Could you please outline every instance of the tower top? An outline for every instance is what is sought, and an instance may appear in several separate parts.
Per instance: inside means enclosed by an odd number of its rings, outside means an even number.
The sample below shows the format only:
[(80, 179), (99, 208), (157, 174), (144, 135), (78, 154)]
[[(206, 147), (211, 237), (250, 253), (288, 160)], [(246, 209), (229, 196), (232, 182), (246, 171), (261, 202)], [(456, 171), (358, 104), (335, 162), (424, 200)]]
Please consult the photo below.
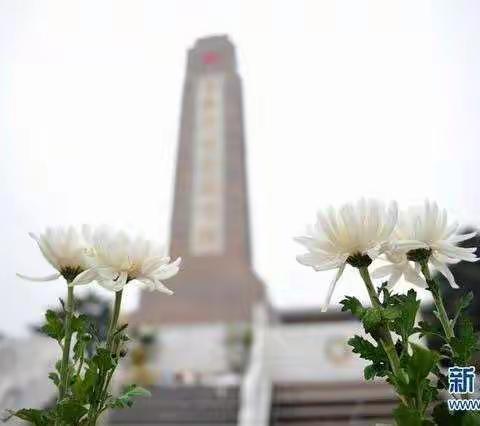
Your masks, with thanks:
[(235, 49), (232, 43), (226, 35), (217, 35), (198, 39), (193, 47), (188, 51), (187, 74), (194, 75), (208, 74), (214, 72), (236, 72), (237, 67), (236, 64)]

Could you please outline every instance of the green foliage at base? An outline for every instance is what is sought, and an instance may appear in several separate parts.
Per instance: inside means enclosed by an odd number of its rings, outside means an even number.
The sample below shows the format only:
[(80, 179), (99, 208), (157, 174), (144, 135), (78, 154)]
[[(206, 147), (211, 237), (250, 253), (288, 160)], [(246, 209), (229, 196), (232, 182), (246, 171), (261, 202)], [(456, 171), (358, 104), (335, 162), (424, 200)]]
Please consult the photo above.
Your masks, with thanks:
[[(118, 396), (112, 395), (109, 391), (109, 386), (120, 360), (126, 353), (124, 346), (129, 339), (125, 332), (126, 325), (120, 326), (114, 331), (109, 348), (99, 335), (95, 327), (87, 315), (73, 315), (71, 324), (74, 341), (70, 362), (68, 366), (68, 386), (64, 397), (56, 403), (55, 407), (48, 409), (23, 409), (16, 411), (9, 411), (5, 422), (14, 416), (36, 426), (88, 426), (95, 425), (100, 415), (108, 409), (119, 409), (131, 407), (134, 402), (135, 398), (149, 396), (150, 392), (134, 384), (130, 385)], [(46, 321), (41, 330), (56, 341), (62, 348), (65, 335), (65, 326), (64, 315), (49, 309), (44, 317)], [(61, 375), (61, 361), (56, 363), (56, 371), (51, 372), (48, 377), (60, 391)]]
[[(400, 401), (393, 414), (396, 424), (400, 426), (451, 425), (480, 425), (480, 415), (476, 413), (449, 413), (445, 404), (441, 402), (440, 391), (447, 388), (447, 379), (439, 362), (446, 359), (451, 365), (469, 366), (474, 355), (480, 348), (478, 338), (475, 333), (471, 321), (463, 314), (473, 299), (469, 293), (461, 299), (452, 323), (455, 327), (455, 337), (446, 338), (440, 323), (416, 322), (420, 304), (415, 291), (411, 290), (406, 294), (392, 294), (385, 282), (378, 290), (380, 306), (372, 307), (364, 307), (357, 298), (348, 296), (341, 302), (343, 311), (349, 311), (362, 322), (367, 338), (356, 335), (348, 341), (354, 353), (370, 362), (364, 369), (365, 380), (372, 380), (377, 377), (384, 378), (392, 385)], [(411, 337), (416, 334), (423, 336), (435, 336), (442, 339), (444, 344), (439, 353), (412, 342)], [(388, 352), (385, 345), (385, 329), (397, 338), (393, 345), (401, 365), (393, 372)], [(432, 415), (428, 414), (436, 402)]]

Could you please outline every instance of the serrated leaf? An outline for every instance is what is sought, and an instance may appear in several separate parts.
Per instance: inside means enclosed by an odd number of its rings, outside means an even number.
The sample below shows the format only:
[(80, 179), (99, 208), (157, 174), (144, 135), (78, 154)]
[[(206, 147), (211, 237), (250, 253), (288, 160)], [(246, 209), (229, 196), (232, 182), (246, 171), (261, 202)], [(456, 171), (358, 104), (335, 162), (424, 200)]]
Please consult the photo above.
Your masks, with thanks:
[(54, 372), (50, 372), (48, 376), (56, 386), (58, 386), (60, 382), (60, 378), (58, 373)]
[(87, 315), (81, 314), (82, 315), (74, 316), (72, 318), (72, 332), (76, 332), (82, 334), (86, 332), (89, 329), (90, 321)]
[(455, 325), (458, 319), (467, 308), (468, 308), (472, 301), (474, 297), (473, 292), (472, 293), (471, 291), (467, 293), (462, 295), (458, 304), (454, 318), (452, 321), (452, 326), (456, 326)]
[(478, 340), (474, 330), (472, 322), (467, 318), (463, 316), (460, 316), (457, 322), (456, 332), (456, 336), (449, 341), (454, 354), (453, 360), (458, 365), (463, 366), (468, 365), (473, 355), (478, 349)]
[(416, 410), (408, 407), (402, 404), (400, 404), (393, 412), (394, 419), (395, 419), (397, 426), (423, 426), (422, 419), (422, 415)]
[(377, 374), (377, 370), (374, 365), (371, 364), (364, 368), (364, 376), (365, 380), (370, 380), (374, 379)]
[(407, 343), (408, 337), (415, 332), (415, 321), (420, 304), (420, 300), (417, 299), (415, 290), (410, 289), (406, 295), (396, 295), (390, 299), (393, 304), (394, 302), (394, 307), (399, 311), (399, 315), (393, 319), (392, 328), (398, 335), (402, 336), (402, 340)]
[(388, 281), (384, 281), (381, 285), (377, 290), (378, 296), (383, 298), (382, 305), (387, 307), (390, 302), (390, 298), (391, 296), (390, 291), (388, 287)]
[(442, 331), (440, 327), (431, 323), (429, 323), (425, 321), (421, 321), (418, 323), (418, 327), (414, 328), (413, 333), (419, 333), (420, 337), (427, 336), (433, 336), (438, 337), (444, 340), (445, 340), (445, 337), (443, 336)]
[(350, 296), (348, 296), (339, 303), (342, 305), (342, 311), (349, 311), (356, 317), (360, 319), (363, 316), (364, 310), (363, 306), (357, 298)]
[(430, 374), (439, 358), (436, 353), (419, 345), (411, 343), (412, 351), (412, 355), (408, 367), (408, 372), (411, 382), (416, 384), (418, 387), (422, 381)]
[(46, 323), (41, 327), (41, 331), (46, 334), (50, 337), (60, 342), (64, 336), (64, 329), (63, 322), (55, 311), (51, 310), (47, 310), (45, 315)]
[(72, 425), (78, 424), (81, 419), (89, 410), (81, 404), (77, 402), (73, 401), (66, 401), (60, 403), (57, 407), (57, 417), (67, 424)]
[(382, 317), (387, 320), (393, 320), (400, 317), (402, 313), (401, 309), (398, 307), (388, 307), (382, 311)]
[(99, 369), (102, 370), (106, 371), (112, 369), (116, 364), (113, 358), (111, 353), (106, 349), (102, 348), (98, 348), (97, 351), (96, 355), (92, 358), (92, 360)]
[(383, 349), (360, 336), (356, 335), (347, 342), (352, 348), (352, 352), (359, 354), (360, 358), (373, 362), (364, 369), (364, 375), (366, 380), (370, 380), (377, 376), (382, 377), (386, 375), (388, 371), (388, 359)]
[(36, 426), (48, 426), (52, 424), (51, 422), (52, 420), (50, 416), (48, 411), (35, 409), (22, 409), (17, 411), (9, 411), (11, 417), (15, 417), (29, 422)]
[(96, 368), (87, 368), (84, 373), (83, 377), (78, 377), (72, 387), (72, 391), (75, 398), (79, 401), (86, 401), (91, 402), (89, 397), (92, 397), (94, 387), (97, 381), (98, 373)]
[(115, 330), (114, 336), (118, 335), (124, 331), (128, 326), (128, 323), (121, 325), (116, 331)]
[(87, 344), (88, 341), (86, 341), (81, 337), (83, 336), (79, 336), (79, 337), (75, 343), (73, 350), (73, 357), (74, 361), (76, 361), (83, 357)]
[(133, 399), (139, 397), (148, 397), (152, 394), (147, 390), (143, 388), (136, 385), (129, 385), (125, 390), (122, 395), (121, 395), (115, 399), (109, 404), (111, 408), (125, 408), (133, 406)]
[(363, 325), (367, 333), (371, 332), (378, 328), (378, 327), (382, 322), (382, 310), (378, 308), (370, 308), (366, 309), (365, 308), (362, 318)]

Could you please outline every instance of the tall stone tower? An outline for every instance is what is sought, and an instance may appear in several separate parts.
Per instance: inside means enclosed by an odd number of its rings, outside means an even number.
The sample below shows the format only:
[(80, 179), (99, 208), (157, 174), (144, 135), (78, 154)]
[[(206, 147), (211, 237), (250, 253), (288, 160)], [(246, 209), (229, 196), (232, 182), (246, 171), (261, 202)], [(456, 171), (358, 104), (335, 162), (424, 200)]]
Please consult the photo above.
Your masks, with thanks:
[(167, 283), (176, 293), (171, 298), (146, 292), (142, 294), (141, 304), (138, 314), (142, 321), (153, 323), (178, 323), (233, 322), (248, 320), (254, 303), (263, 297), (263, 286), (252, 271), (249, 230), (242, 95), (241, 80), (237, 70), (234, 46), (226, 36), (215, 36), (198, 40), (188, 54), (187, 70), (184, 85), (177, 162), (173, 212), (171, 223), (171, 256), (184, 258), (182, 271)]

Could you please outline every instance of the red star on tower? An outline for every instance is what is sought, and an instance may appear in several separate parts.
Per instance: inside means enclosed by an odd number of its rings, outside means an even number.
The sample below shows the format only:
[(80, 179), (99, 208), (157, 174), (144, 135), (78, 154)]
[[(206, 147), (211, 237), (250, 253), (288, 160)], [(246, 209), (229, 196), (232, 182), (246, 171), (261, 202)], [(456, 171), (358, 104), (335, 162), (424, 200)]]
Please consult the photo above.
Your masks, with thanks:
[(202, 56), (202, 62), (207, 65), (211, 65), (217, 63), (219, 59), (219, 55), (215, 52), (210, 51), (205, 53)]

